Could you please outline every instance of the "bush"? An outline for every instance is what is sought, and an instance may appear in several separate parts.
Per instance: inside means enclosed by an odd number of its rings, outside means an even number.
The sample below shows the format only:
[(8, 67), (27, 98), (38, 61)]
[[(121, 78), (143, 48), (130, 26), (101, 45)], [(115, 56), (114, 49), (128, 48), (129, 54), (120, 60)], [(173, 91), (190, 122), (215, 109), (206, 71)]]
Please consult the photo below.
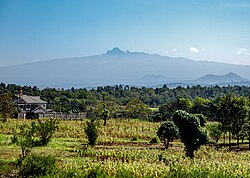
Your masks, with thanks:
[(156, 143), (160, 143), (160, 138), (159, 140), (158, 136), (155, 137), (150, 140), (150, 142), (151, 144)]
[(49, 119), (51, 120), (38, 120), (38, 122), (33, 122), (32, 121), (31, 126), (26, 124), (20, 125), (18, 129), (16, 130), (11, 139), (12, 143), (17, 144), (15, 145), (20, 146), (22, 152), (22, 156), (23, 158), (27, 156), (27, 155), (33, 147), (40, 146), (44, 146), (48, 144), (51, 138), (57, 127), (57, 120), (53, 119)]
[(22, 161), (21, 166), (20, 172), (22, 177), (35, 177), (42, 176), (46, 175), (53, 174), (57, 171), (56, 162), (54, 157), (50, 156), (38, 155), (32, 154), (28, 156)]
[(96, 124), (95, 125), (94, 120), (90, 120), (92, 121), (87, 121), (87, 125), (84, 130), (88, 138), (88, 141), (89, 145), (94, 146), (96, 143), (98, 136), (98, 132)]
[(108, 178), (109, 177), (103, 170), (98, 167), (91, 169), (87, 175), (83, 177), (90, 178)]
[[(165, 121), (165, 123), (164, 121), (158, 129), (157, 134), (157, 136), (162, 139), (163, 139), (165, 147), (166, 147), (167, 150), (168, 148), (171, 140), (175, 139), (173, 138), (178, 138), (179, 134), (179, 131), (177, 127), (174, 123), (173, 121)], [(167, 138), (167, 142), (166, 140)]]
[(35, 146), (46, 146), (49, 142), (50, 141), (53, 134), (58, 127), (58, 125), (57, 127), (58, 121), (56, 119), (42, 120), (39, 119), (38, 122), (32, 122), (32, 129), (35, 134), (36, 137), (38, 137), (38, 140), (35, 141)]

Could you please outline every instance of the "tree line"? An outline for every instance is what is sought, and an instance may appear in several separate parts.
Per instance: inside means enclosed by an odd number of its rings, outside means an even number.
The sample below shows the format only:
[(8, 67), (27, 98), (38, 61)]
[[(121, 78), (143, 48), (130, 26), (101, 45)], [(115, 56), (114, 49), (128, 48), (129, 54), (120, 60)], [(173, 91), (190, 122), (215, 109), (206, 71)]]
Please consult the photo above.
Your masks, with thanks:
[(161, 87), (155, 88), (137, 87), (133, 87), (120, 85), (99, 87), (88, 90), (86, 88), (82, 88), (76, 89), (77, 88), (64, 89), (48, 88), (40, 89), (35, 86), (23, 86), (12, 84), (8, 84), (0, 83), (0, 94), (7, 93), (15, 94), (17, 95), (22, 88), (23, 93), (29, 95), (33, 96), (38, 95), (44, 100), (48, 102), (49, 109), (60, 112), (82, 112), (91, 109), (91, 107), (96, 107), (103, 100), (102, 93), (104, 92), (107, 94), (106, 99), (107, 105), (113, 105), (114, 109), (120, 106), (125, 106), (133, 99), (139, 100), (143, 103), (150, 107), (158, 107), (166, 103), (176, 102), (180, 98), (184, 98), (188, 99), (193, 102), (197, 97), (210, 100), (221, 97), (227, 94), (234, 94), (238, 96), (250, 96), (250, 87), (244, 86), (226, 86), (222, 87), (216, 86), (198, 86), (200, 85), (189, 87), (178, 87), (171, 89), (164, 85)]

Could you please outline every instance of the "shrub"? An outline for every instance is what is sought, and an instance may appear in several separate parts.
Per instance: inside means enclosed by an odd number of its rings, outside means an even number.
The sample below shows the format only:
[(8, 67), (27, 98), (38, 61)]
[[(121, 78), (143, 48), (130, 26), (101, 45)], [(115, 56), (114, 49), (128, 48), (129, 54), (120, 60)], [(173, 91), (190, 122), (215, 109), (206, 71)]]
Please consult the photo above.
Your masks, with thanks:
[(38, 139), (39, 140), (36, 140), (34, 144), (37, 146), (46, 146), (49, 142), (50, 141), (53, 134), (58, 127), (58, 121), (56, 119), (42, 120), (39, 119), (38, 122), (32, 122), (32, 128), (35, 135)]
[[(167, 150), (169, 145), (169, 144), (172, 139), (174, 138), (178, 138), (179, 132), (177, 126), (173, 123), (175, 122), (169, 121), (165, 121), (167, 122), (163, 122), (159, 128), (157, 132), (157, 136), (160, 138), (164, 140), (164, 144), (166, 148)], [(167, 138), (167, 143), (166, 141)]]
[(33, 147), (40, 146), (44, 146), (48, 144), (54, 132), (57, 127), (57, 120), (53, 119), (49, 119), (51, 120), (46, 120), (44, 121), (38, 120), (38, 122), (32, 122), (31, 126), (26, 124), (21, 125), (15, 132), (13, 135), (12, 139), (11, 137), (12, 142), (18, 146), (20, 146), (22, 153), (22, 157), (24, 158)]
[(21, 166), (20, 172), (22, 177), (35, 177), (47, 175), (55, 173), (57, 171), (56, 162), (54, 157), (50, 156), (38, 155), (32, 154), (28, 156), (22, 161)]
[(96, 124), (95, 125), (94, 120), (90, 120), (92, 121), (87, 121), (87, 125), (84, 130), (88, 138), (88, 141), (89, 145), (94, 146), (96, 143), (98, 136), (98, 132)]
[(103, 170), (98, 167), (91, 169), (87, 175), (84, 177), (89, 178), (108, 178), (109, 177)]
[(222, 124), (218, 122), (209, 122), (211, 123), (208, 123), (207, 122), (206, 127), (209, 132), (210, 137), (214, 139), (217, 144), (223, 132), (222, 129)]

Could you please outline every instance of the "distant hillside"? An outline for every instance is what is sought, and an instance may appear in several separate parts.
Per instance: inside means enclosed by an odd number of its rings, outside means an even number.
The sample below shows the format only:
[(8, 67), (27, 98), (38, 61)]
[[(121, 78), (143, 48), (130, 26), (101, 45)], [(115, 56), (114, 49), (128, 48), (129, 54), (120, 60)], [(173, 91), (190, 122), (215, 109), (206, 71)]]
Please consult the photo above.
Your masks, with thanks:
[[(0, 82), (9, 83), (14, 83), (22, 85), (35, 85), (39, 87), (60, 87), (68, 88), (73, 86), (76, 87), (94, 87), (102, 85), (129, 84), (127, 85), (148, 86), (162, 84), (166, 82), (180, 82), (193, 80), (201, 76), (208, 74), (225, 75), (223, 74), (232, 72), (245, 78), (250, 79), (250, 66), (244, 65), (240, 65), (203, 61), (195, 61), (184, 58), (176, 58), (141, 52), (137, 52), (123, 51), (116, 47), (104, 54), (82, 57), (57, 59), (41, 62), (30, 63), (19, 65), (4, 67), (0, 67)], [(162, 76), (167, 77), (164, 80)]]
[(230, 73), (223, 75), (218, 75), (208, 74), (202, 77), (197, 79), (198, 80), (195, 80), (196, 83), (211, 84), (229, 83), (244, 82), (248, 81), (248, 80), (234, 73), (230, 72)]

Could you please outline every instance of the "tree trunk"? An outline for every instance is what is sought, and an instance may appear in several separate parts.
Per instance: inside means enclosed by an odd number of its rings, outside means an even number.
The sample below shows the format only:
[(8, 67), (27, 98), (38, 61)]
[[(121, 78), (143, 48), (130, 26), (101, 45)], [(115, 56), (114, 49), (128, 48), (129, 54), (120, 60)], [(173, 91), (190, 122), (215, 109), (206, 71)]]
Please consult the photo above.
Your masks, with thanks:
[(239, 141), (240, 139), (238, 135), (237, 136), (237, 146), (239, 149)]
[(229, 130), (229, 150), (231, 150), (231, 134)]
[(167, 149), (167, 145), (165, 137), (164, 140), (163, 138), (165, 148)]
[(224, 131), (224, 141), (223, 141), (225, 145), (226, 136), (226, 133)]
[(105, 127), (107, 123), (107, 119), (105, 118), (104, 118), (104, 125)]
[(166, 149), (168, 149), (170, 141), (170, 138), (168, 138), (167, 141)]

